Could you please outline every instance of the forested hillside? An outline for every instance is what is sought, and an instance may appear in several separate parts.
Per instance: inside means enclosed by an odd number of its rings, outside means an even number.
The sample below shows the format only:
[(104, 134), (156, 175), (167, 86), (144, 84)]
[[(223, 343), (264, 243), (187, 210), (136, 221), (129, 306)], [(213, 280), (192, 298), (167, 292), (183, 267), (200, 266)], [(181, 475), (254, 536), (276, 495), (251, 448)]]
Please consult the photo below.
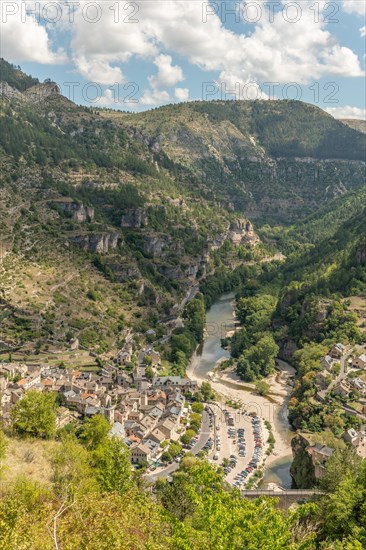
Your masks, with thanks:
[(133, 114), (105, 111), (100, 114), (123, 125), (127, 124), (137, 127), (150, 143), (158, 160), (168, 161), (183, 180), (189, 177), (194, 188), (199, 188), (202, 194), (210, 192), (228, 207), (234, 207), (246, 212), (248, 216), (261, 222), (266, 221), (287, 224), (309, 214), (315, 209), (364, 182), (365, 135), (342, 124), (316, 107), (296, 101), (210, 101), (168, 106), (149, 112)]
[[(322, 484), (323, 496), (311, 503), (298, 505), (286, 512), (278, 510), (273, 499), (264, 498), (253, 500), (240, 497), (238, 489), (231, 488), (224, 480), (222, 470), (217, 471), (204, 460), (187, 455), (170, 483), (165, 480), (157, 481), (152, 491), (138, 473), (131, 474), (127, 449), (117, 438), (107, 436), (110, 426), (104, 418), (96, 416), (83, 424), (74, 435), (61, 430), (56, 441), (49, 441), (49, 446), (43, 445), (43, 457), (38, 456), (42, 447), (33, 442), (19, 440), (18, 445), (24, 449), (25, 464), (34, 463), (33, 474), (25, 478), (20, 474), (12, 484), (1, 483), (0, 519), (0, 549), (19, 548), (30, 550), (49, 550), (56, 547), (73, 550), (136, 549), (207, 550), (214, 547), (225, 550), (292, 549), (362, 549), (366, 544), (364, 500), (366, 495), (365, 463), (346, 450), (337, 452), (327, 465), (327, 472)], [(0, 432), (0, 457), (5, 460), (13, 443)], [(46, 471), (37, 472), (36, 463), (41, 457)], [(2, 469), (0, 476), (9, 473)], [(41, 473), (42, 481), (36, 479)]]
[[(215, 250), (235, 239), (247, 247), (253, 245), (253, 229), (239, 218), (250, 214), (288, 221), (294, 213), (294, 205), (307, 212), (314, 202), (359, 186), (362, 179), (361, 153), (364, 136), (344, 126), (339, 134), (339, 123), (319, 110), (305, 104), (286, 102), (222, 102), (182, 104), (135, 115), (79, 107), (60, 95), (54, 82), (41, 83), (2, 60), (0, 68), (3, 82), (1, 131), (2, 184), (1, 211), (3, 272), (2, 277), (4, 338), (11, 347), (32, 340), (41, 340), (49, 337), (66, 342), (72, 335), (80, 337), (83, 345), (103, 352), (118, 345), (122, 331), (130, 327), (142, 331), (157, 327), (159, 319), (170, 316), (193, 284), (222, 262)], [(334, 156), (344, 160), (322, 162), (319, 144), (334, 134), (344, 144), (342, 155), (333, 148)], [(301, 171), (295, 157), (289, 162), (290, 146), (297, 132), (303, 136), (303, 153), (296, 151), (296, 155), (314, 156), (314, 162), (301, 162)], [(308, 168), (319, 175), (327, 173), (332, 181), (315, 185), (307, 180)], [(231, 261), (252, 256), (237, 246), (229, 255)], [(317, 134), (318, 149), (312, 149), (310, 135)], [(275, 128), (268, 136), (264, 128)], [(77, 311), (73, 306), (77, 301), (80, 306)]]
[[(9, 363), (45, 364), (57, 370), (96, 373), (113, 387), (103, 368), (108, 365), (129, 389), (137, 388), (130, 375), (141, 363), (150, 382), (154, 375), (151, 356), (136, 357), (152, 343), (159, 360), (158, 374), (184, 377), (191, 355), (204, 338), (205, 310), (227, 289), (237, 292), (236, 316), (241, 326), (225, 343), (233, 357), (221, 367), (231, 366), (248, 383), (275, 373), (277, 356), (290, 361), (296, 368), (288, 414), (294, 427), (337, 440), (346, 428), (359, 427), (359, 420), (345, 414), (338, 400), (316, 401), (315, 377), (320, 370), (320, 358), (339, 340), (352, 347), (365, 341), (365, 326), (351, 305), (366, 300), (365, 135), (311, 105), (293, 101), (222, 101), (181, 103), (141, 113), (129, 113), (78, 106), (61, 95), (55, 82), (37, 80), (1, 59), (0, 206), (0, 359)], [(129, 451), (121, 441), (107, 435), (110, 427), (99, 414), (56, 430), (56, 408), (66, 405), (61, 393), (30, 391), (15, 404), (7, 418), (7, 436), (0, 431), (0, 456), (6, 466), (0, 469), (0, 549), (159, 549), (286, 549), (357, 550), (366, 546), (365, 520), (365, 463), (340, 447), (331, 459), (321, 488), (327, 495), (283, 513), (272, 500), (247, 500), (225, 482), (222, 470), (188, 454), (170, 480), (147, 486), (139, 472), (131, 472)], [(22, 450), (21, 468), (10, 463), (15, 448)], [(118, 364), (120, 351), (130, 356), (126, 363)], [(31, 474), (27, 480), (17, 474), (24, 468)], [(207, 384), (206, 400), (212, 399), (212, 388)], [(9, 375), (12, 385), (19, 381), (18, 375)], [(133, 354), (122, 351), (130, 341)], [(204, 400), (202, 387), (194, 399)]]

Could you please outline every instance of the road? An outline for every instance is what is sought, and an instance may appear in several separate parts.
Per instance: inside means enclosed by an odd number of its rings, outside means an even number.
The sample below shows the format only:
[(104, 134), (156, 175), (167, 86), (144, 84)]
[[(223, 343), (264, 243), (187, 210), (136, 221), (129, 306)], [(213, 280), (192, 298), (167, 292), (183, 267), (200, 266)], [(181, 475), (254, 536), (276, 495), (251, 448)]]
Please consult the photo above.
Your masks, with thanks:
[[(208, 414), (204, 410), (203, 414), (202, 419), (201, 431), (199, 435), (199, 439), (194, 446), (189, 452), (195, 455), (203, 448), (212, 433), (209, 427), (209, 418)], [(179, 463), (174, 462), (163, 469), (160, 469), (149, 475), (145, 475), (145, 479), (150, 482), (154, 482), (159, 478), (164, 478), (170, 475), (179, 468)]]

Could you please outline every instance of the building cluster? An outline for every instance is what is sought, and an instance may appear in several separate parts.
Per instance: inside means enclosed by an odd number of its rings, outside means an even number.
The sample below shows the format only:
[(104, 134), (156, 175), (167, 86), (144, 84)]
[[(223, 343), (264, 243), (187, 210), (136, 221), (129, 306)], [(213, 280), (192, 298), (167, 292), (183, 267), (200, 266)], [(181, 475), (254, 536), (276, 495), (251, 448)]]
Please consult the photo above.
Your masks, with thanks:
[(339, 397), (343, 403), (342, 407), (349, 414), (361, 417), (366, 416), (366, 353), (355, 354), (351, 354), (349, 350), (340, 343), (334, 345), (327, 355), (322, 358), (320, 362), (322, 369), (315, 375), (314, 380), (317, 389), (316, 394), (316, 399), (321, 402), (325, 402), (328, 397)]
[(151, 348), (143, 348), (138, 355), (138, 362), (130, 373), (119, 366), (131, 361), (132, 355), (127, 359), (129, 351), (128, 346), (117, 355), (115, 362), (105, 365), (99, 372), (81, 371), (50, 366), (46, 364), (28, 365), (17, 363), (0, 364), (0, 412), (3, 422), (10, 423), (12, 407), (23, 397), (26, 391), (32, 389), (43, 392), (54, 392), (61, 395), (60, 400), (62, 406), (58, 408), (57, 427), (62, 427), (74, 420), (91, 417), (97, 414), (103, 415), (111, 425), (111, 434), (122, 439), (130, 449), (132, 462), (151, 461), (161, 453), (163, 449), (170, 441), (178, 439), (184, 429), (188, 412), (184, 394), (188, 392), (192, 394), (197, 390), (196, 382), (177, 376), (157, 376), (157, 370), (153, 369), (155, 376), (146, 376), (146, 370), (160, 364), (160, 354)]
[(308, 446), (306, 450), (311, 459), (314, 469), (314, 474), (316, 479), (320, 479), (324, 476), (325, 472), (325, 467), (326, 463), (333, 453), (333, 449), (327, 446), (320, 443), (316, 443), (316, 444)]

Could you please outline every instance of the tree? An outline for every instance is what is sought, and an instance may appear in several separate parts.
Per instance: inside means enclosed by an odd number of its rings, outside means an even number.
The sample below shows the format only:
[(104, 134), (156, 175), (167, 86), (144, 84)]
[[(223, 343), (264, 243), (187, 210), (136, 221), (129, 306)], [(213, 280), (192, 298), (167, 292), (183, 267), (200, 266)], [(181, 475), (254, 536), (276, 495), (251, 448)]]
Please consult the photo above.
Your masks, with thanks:
[(122, 496), (131, 486), (132, 481), (130, 455), (127, 447), (122, 441), (115, 437), (107, 437), (92, 451), (91, 458), (91, 463), (97, 472), (96, 476), (102, 488), (108, 491), (115, 491)]
[(238, 319), (239, 319), (242, 325), (245, 325), (250, 335), (258, 332), (262, 332), (268, 329), (276, 303), (276, 299), (270, 295), (259, 295), (254, 297), (240, 298), (238, 302), (236, 311)]
[(274, 370), (275, 362), (275, 357), (277, 356), (279, 349), (271, 333), (265, 333), (257, 342), (257, 343), (244, 352), (239, 359), (237, 367), (237, 372), (244, 380), (253, 381), (257, 378), (264, 376), (268, 376)]
[(82, 432), (80, 436), (86, 447), (91, 450), (95, 449), (106, 440), (108, 433), (110, 430), (110, 426), (108, 422), (103, 415), (97, 414), (90, 418), (85, 421)]
[(332, 372), (333, 372), (335, 376), (339, 376), (341, 370), (341, 366), (340, 363), (335, 363), (332, 368)]
[(203, 383), (202, 381), (201, 387), (200, 389), (203, 396), (204, 401), (206, 401), (213, 400), (215, 397), (215, 392), (213, 391), (211, 386), (209, 382), (204, 381)]
[(182, 435), (180, 439), (184, 445), (188, 445), (191, 441), (194, 436), (196, 435), (195, 431), (188, 429), (185, 434)]
[(182, 446), (179, 443), (175, 442), (170, 443), (169, 452), (172, 458), (174, 458), (180, 454), (182, 450)]
[(203, 410), (204, 410), (204, 406), (203, 404), (198, 402), (194, 402), (191, 407), (193, 412), (196, 413), (202, 414)]
[(81, 445), (73, 434), (62, 435), (60, 444), (53, 448), (50, 453), (50, 461), (53, 473), (53, 479), (57, 493), (62, 496), (69, 494), (69, 496), (73, 495), (77, 493), (81, 494), (91, 488), (96, 486), (95, 476), (90, 464), (90, 456), (85, 447)]
[(154, 371), (153, 369), (150, 365), (146, 367), (145, 372), (145, 376), (150, 380), (152, 380), (154, 376)]
[(24, 396), (13, 408), (11, 412), (12, 424), (16, 433), (23, 437), (29, 436), (47, 439), (51, 438), (55, 435), (56, 425), (56, 410), (55, 395), (51, 393), (42, 393), (34, 390), (26, 391)]
[(270, 385), (266, 382), (264, 380), (260, 380), (255, 383), (255, 387), (258, 394), (264, 396), (268, 395), (270, 391)]
[(189, 418), (191, 423), (195, 423), (199, 425), (201, 424), (202, 419), (202, 415), (194, 412), (195, 413), (191, 413)]
[(0, 460), (4, 459), (5, 458), (6, 450), (7, 445), (4, 432), (0, 429)]
[(184, 311), (183, 316), (186, 321), (185, 324), (188, 329), (193, 335), (197, 342), (201, 342), (203, 340), (204, 330), (206, 319), (205, 306), (203, 296), (201, 293), (198, 293), (192, 300), (188, 302)]
[(172, 455), (168, 452), (170, 451), (165, 451), (161, 456), (161, 461), (164, 463), (168, 463), (172, 461)]
[(327, 350), (326, 346), (314, 343), (309, 344), (305, 344), (303, 348), (295, 351), (293, 358), (295, 367), (300, 375), (303, 376), (308, 372), (312, 370), (320, 369), (320, 359), (326, 354)]

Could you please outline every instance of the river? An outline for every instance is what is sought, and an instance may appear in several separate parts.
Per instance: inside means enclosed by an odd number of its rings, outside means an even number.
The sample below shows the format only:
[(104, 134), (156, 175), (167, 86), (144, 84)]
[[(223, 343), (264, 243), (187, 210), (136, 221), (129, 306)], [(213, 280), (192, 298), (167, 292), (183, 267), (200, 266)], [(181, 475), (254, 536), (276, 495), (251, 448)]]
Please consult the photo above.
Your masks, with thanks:
[[(219, 361), (230, 358), (230, 352), (222, 348), (221, 343), (221, 339), (225, 337), (227, 331), (231, 331), (235, 326), (234, 310), (235, 302), (235, 294), (231, 292), (223, 295), (217, 300), (207, 312), (206, 321), (206, 335), (203, 343), (198, 348), (192, 360), (191, 372), (200, 379), (206, 378), (207, 374), (212, 371)], [(290, 442), (294, 434), (291, 430), (287, 417), (287, 398), (282, 407), (276, 407), (273, 420), (276, 430), (276, 437), (280, 437), (288, 450), (288, 455), (272, 461), (270, 465), (266, 468), (264, 477), (261, 483), (262, 487), (270, 483), (275, 483), (286, 488), (291, 488), (292, 482), (289, 470), (292, 459)], [(243, 392), (243, 400), (245, 400), (245, 393), (248, 392), (248, 401), (251, 400), (250, 396), (253, 392), (253, 388), (244, 384), (225, 381), (224, 385)], [(275, 401), (269, 395), (267, 399), (270, 403)]]

